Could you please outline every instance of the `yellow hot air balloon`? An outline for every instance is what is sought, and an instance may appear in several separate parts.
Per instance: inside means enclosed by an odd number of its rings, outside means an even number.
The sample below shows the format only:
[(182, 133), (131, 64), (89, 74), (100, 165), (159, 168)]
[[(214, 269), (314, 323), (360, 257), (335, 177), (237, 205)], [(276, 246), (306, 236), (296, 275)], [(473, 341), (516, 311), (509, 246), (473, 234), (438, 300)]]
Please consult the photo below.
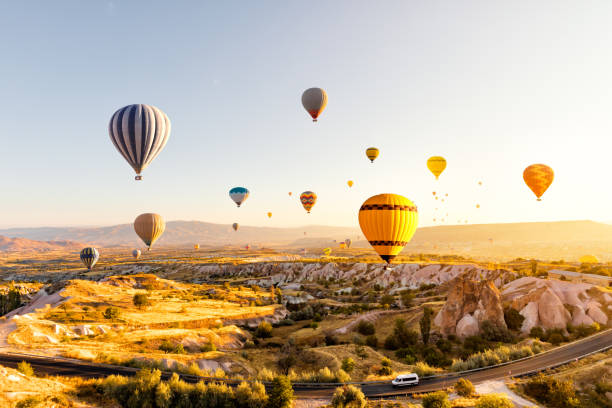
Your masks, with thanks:
[(446, 159), (440, 156), (431, 156), (427, 161), (427, 166), (430, 171), (435, 175), (436, 179), (438, 179), (440, 175), (445, 169), (447, 164)]
[(355, 183), (351, 180), (348, 180), (347, 183), (347, 184), (349, 187), (350, 189), (353, 185)]
[(600, 262), (600, 261), (597, 256), (591, 255), (585, 255), (581, 257), (580, 256), (579, 262), (585, 264), (595, 264)]
[(476, 208), (480, 208), (480, 205), (478, 204), (476, 204)]
[(267, 215), (270, 219), (272, 216), (272, 212), (268, 212)]
[(554, 176), (554, 172), (549, 166), (542, 164), (534, 164), (529, 166), (524, 170), (523, 175), (524, 180), (527, 185), (533, 192), (536, 196), (538, 201), (541, 201), (541, 197), (553, 182)]
[(346, 248), (346, 244), (345, 242), (341, 242), (340, 241), (339, 246), (341, 249), (345, 249)]
[(330, 249), (332, 248), (327, 247), (329, 248), (325, 248), (324, 247), (323, 252), (325, 256), (329, 256), (330, 255), (332, 250)]
[(195, 250), (199, 250), (200, 246), (199, 244), (195, 244), (194, 247)]
[(152, 213), (146, 213), (138, 216), (134, 222), (134, 229), (137, 234), (144, 242), (148, 246), (149, 250), (154, 243), (163, 233), (165, 229), (165, 222), (160, 215)]
[(361, 229), (368, 241), (383, 260), (390, 263), (412, 238), (417, 227), (418, 221), (418, 214), (416, 206), (408, 199), (402, 196), (394, 194), (380, 194), (370, 198), (363, 203), (359, 211), (359, 221)]
[(366, 155), (371, 161), (373, 163), (375, 159), (379, 156), (379, 149), (375, 147), (370, 147), (366, 149)]

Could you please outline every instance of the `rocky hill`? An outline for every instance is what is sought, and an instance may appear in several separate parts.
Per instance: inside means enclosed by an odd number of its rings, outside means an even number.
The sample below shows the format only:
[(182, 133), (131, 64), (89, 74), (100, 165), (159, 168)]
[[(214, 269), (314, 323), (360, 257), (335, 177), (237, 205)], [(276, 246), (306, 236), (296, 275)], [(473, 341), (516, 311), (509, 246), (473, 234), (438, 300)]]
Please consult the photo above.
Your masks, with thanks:
[(80, 250), (84, 245), (77, 242), (64, 240), (56, 241), (39, 241), (23, 238), (11, 238), (0, 235), (0, 252), (43, 252), (67, 250), (72, 251)]

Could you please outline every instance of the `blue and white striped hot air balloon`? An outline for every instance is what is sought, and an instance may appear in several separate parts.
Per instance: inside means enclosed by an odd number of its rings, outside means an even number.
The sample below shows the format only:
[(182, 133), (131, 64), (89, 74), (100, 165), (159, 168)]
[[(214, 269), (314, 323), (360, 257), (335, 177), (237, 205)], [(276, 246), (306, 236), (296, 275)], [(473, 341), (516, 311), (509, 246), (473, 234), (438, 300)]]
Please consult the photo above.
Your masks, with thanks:
[(87, 247), (82, 249), (80, 253), (80, 258), (84, 265), (90, 270), (94, 267), (99, 258), (99, 253), (97, 249), (93, 247)]
[(239, 208), (243, 202), (248, 198), (249, 194), (249, 190), (243, 187), (234, 187), (229, 191), (229, 195), (232, 200), (236, 203)]
[(164, 112), (153, 106), (142, 104), (132, 104), (118, 110), (112, 115), (109, 125), (109, 135), (114, 145), (136, 172), (136, 180), (142, 180), (141, 173), (157, 156), (165, 146), (169, 137), (171, 128), (170, 121)]

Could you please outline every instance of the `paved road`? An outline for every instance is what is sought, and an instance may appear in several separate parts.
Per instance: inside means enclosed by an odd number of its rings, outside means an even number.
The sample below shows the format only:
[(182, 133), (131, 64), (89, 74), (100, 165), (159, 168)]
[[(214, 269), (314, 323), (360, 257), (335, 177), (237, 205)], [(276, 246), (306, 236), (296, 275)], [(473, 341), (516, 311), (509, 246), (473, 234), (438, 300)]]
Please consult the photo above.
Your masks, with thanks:
[[(387, 397), (409, 393), (434, 391), (452, 385), (458, 378), (463, 377), (475, 383), (491, 380), (497, 380), (506, 378), (510, 376), (521, 376), (572, 360), (601, 349), (612, 347), (612, 330), (607, 331), (530, 358), (505, 365), (459, 375), (425, 379), (417, 386), (404, 389), (394, 389), (389, 383), (365, 383), (360, 386), (367, 397)], [(26, 361), (30, 363), (38, 375), (43, 374), (67, 376), (77, 376), (85, 378), (99, 378), (113, 374), (132, 375), (138, 370), (132, 368), (92, 364), (76, 360), (64, 359), (8, 353), (0, 353), (0, 364), (11, 367), (16, 367), (19, 362)], [(337, 385), (319, 386), (296, 384), (295, 389), (296, 396), (303, 398), (329, 397)], [(197, 382), (201, 378), (193, 376), (181, 376), (186, 382)], [(171, 373), (164, 373), (163, 377), (167, 379)]]

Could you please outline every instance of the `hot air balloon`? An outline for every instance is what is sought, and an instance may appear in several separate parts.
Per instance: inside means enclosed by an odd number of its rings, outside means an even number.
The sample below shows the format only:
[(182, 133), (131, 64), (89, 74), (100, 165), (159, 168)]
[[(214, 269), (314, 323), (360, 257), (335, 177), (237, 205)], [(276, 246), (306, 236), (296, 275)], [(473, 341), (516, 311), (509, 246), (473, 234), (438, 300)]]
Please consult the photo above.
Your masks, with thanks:
[(234, 223), (233, 222), (232, 227), (234, 230), (235, 231), (237, 231), (239, 227), (239, 224), (238, 223)]
[(138, 216), (134, 222), (134, 228), (136, 233), (143, 241), (147, 245), (149, 250), (154, 243), (163, 233), (165, 229), (165, 222), (160, 215), (152, 213), (146, 213)]
[(229, 191), (229, 195), (232, 200), (236, 203), (239, 208), (243, 202), (248, 198), (249, 194), (249, 190), (243, 187), (234, 187)]
[(480, 186), (482, 186), (482, 181), (479, 181), (478, 184)]
[(141, 255), (141, 251), (137, 249), (136, 249), (132, 251), (132, 255), (135, 259), (139, 259), (139, 258)]
[(439, 156), (431, 156), (427, 161), (427, 166), (430, 171), (435, 175), (436, 179), (438, 179), (440, 174), (445, 170), (447, 163), (445, 159), (443, 157)]
[(313, 119), (313, 122), (317, 122), (318, 117), (326, 107), (328, 99), (326, 92), (320, 88), (309, 88), (303, 92), (302, 97), (302, 104), (306, 111), (310, 114)]
[(542, 164), (534, 164), (529, 166), (524, 170), (523, 175), (524, 180), (527, 185), (533, 192), (536, 196), (538, 201), (541, 201), (541, 197), (553, 182), (554, 176), (554, 172), (549, 166)]
[(373, 163), (375, 159), (379, 156), (379, 149), (375, 147), (370, 147), (366, 149), (366, 155), (371, 161)]
[(345, 241), (346, 247), (349, 248), (350, 248), (352, 244), (352, 240), (350, 238), (346, 238)]
[(251, 246), (247, 244), (245, 247), (246, 250), (250, 250)]
[(434, 190), (432, 193), (433, 196), (436, 196), (436, 192)]
[(478, 204), (476, 204), (476, 208), (480, 208), (480, 205)]
[(368, 241), (383, 260), (390, 263), (412, 238), (417, 227), (418, 221), (418, 214), (416, 206), (408, 199), (402, 196), (394, 194), (380, 194), (371, 197), (363, 203), (359, 211), (359, 221), (361, 229)]
[(118, 110), (112, 115), (109, 125), (109, 134), (114, 146), (136, 172), (136, 180), (142, 180), (141, 172), (160, 154), (167, 142), (170, 134), (171, 126), (170, 121), (164, 112), (153, 106), (141, 104), (132, 104)]
[(199, 244), (194, 244), (194, 250), (199, 250), (200, 246)]
[(292, 192), (288, 192), (288, 195), (291, 196), (292, 194)]
[(317, 195), (314, 192), (310, 191), (304, 191), (300, 196), (300, 200), (305, 210), (306, 210), (308, 214), (312, 208), (315, 204), (317, 199)]
[(346, 248), (346, 244), (345, 242), (341, 242), (340, 241), (339, 246), (341, 249), (345, 249)]
[(595, 264), (600, 262), (600, 261), (597, 256), (591, 255), (582, 255), (584, 256), (580, 257), (579, 262), (585, 264)]
[(267, 214), (268, 218), (271, 218), (272, 216), (272, 212), (268, 212)]
[(92, 270), (99, 258), (99, 253), (97, 249), (93, 247), (86, 247), (81, 250), (80, 254), (80, 258), (83, 263), (87, 268), (88, 270)]
[(329, 248), (325, 248), (324, 247), (323, 252), (325, 256), (329, 256), (330, 255), (332, 250), (330, 249), (332, 248), (327, 247)]
[(355, 183), (351, 180), (348, 180), (347, 183), (347, 184), (349, 187), (350, 189), (353, 185)]

